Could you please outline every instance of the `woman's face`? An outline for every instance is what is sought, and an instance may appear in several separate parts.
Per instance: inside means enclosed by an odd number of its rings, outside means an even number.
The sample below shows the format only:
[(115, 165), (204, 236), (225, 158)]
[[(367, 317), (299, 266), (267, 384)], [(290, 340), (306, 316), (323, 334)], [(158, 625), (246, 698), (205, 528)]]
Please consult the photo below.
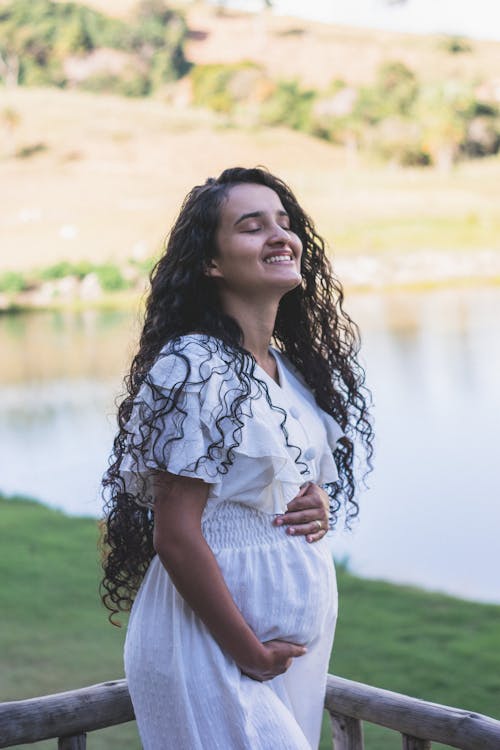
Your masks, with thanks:
[(301, 281), (300, 266), (302, 243), (298, 236), (290, 230), (290, 220), (276, 192), (264, 185), (243, 183), (232, 187), (220, 210), (219, 224), (216, 234), (217, 253), (207, 269), (207, 274), (218, 281), (219, 289), (245, 296), (281, 295), (299, 285)]

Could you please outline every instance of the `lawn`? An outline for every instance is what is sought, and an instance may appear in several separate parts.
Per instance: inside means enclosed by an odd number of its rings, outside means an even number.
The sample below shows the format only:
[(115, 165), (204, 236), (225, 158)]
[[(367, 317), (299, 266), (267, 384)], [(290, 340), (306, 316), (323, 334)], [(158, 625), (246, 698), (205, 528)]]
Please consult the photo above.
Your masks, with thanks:
[[(500, 189), (498, 156), (461, 164), (445, 175), (433, 169), (403, 169), (360, 161), (354, 166), (341, 148), (299, 132), (277, 127), (264, 129), (227, 127), (215, 113), (190, 108), (176, 109), (157, 99), (130, 99), (72, 91), (21, 88), (3, 91), (3, 108), (17, 113), (18, 125), (0, 147), (0, 196), (4, 218), (0, 226), (0, 243), (5, 250), (0, 261), (0, 273), (6, 270), (27, 271), (63, 260), (87, 260), (97, 263), (147, 258), (158, 252), (188, 189), (230, 166), (263, 164), (288, 181), (332, 249), (340, 255), (388, 252), (499, 249)], [(16, 151), (41, 146), (30, 158), (15, 158)]]
[[(3, 538), (0, 550), (0, 574), (3, 585), (0, 591), (0, 699), (12, 700), (79, 687), (123, 676), (121, 657), (124, 630), (110, 626), (96, 594), (99, 571), (97, 555), (97, 527), (94, 519), (72, 518), (25, 499), (0, 499)], [(500, 607), (473, 603), (392, 584), (356, 578), (340, 568), (339, 579), (341, 613), (330, 670), (339, 675), (436, 702), (474, 710), (500, 718)], [(140, 749), (134, 723), (91, 734), (88, 741), (89, 750)], [(398, 736), (367, 726), (367, 750), (395, 750), (401, 746)], [(328, 748), (326, 721), (321, 750)], [(54, 748), (54, 742), (45, 742), (39, 748)]]

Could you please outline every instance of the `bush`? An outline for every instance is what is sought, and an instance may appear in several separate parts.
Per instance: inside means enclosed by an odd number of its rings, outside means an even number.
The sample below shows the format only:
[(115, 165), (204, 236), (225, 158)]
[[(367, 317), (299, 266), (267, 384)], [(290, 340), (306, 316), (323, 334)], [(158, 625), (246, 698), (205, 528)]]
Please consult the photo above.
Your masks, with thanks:
[(158, 261), (158, 256), (154, 256), (145, 258), (139, 260), (134, 258), (129, 259), (129, 265), (137, 269), (141, 274), (149, 276), (149, 275)]
[(42, 142), (36, 143), (20, 147), (15, 152), (14, 157), (20, 159), (27, 159), (38, 154), (45, 152), (48, 148), (46, 144)]
[(86, 53), (101, 46), (122, 47), (126, 39), (126, 24), (119, 20), (110, 18), (87, 7), (73, 3), (57, 3), (50, 0), (12, 0), (3, 6), (0, 18), (0, 45), (4, 59), (19, 61), (19, 82), (28, 85), (37, 85), (48, 83), (59, 85), (64, 83), (62, 64), (66, 55)]
[(500, 120), (490, 117), (475, 117), (469, 121), (465, 138), (461, 145), (462, 154), (472, 158), (482, 157), (498, 153), (500, 149)]
[(23, 274), (19, 272), (8, 271), (0, 275), (0, 292), (5, 293), (18, 293), (28, 289), (28, 283)]
[(384, 62), (379, 68), (374, 86), (361, 87), (353, 112), (354, 115), (370, 125), (375, 124), (387, 117), (395, 115), (409, 116), (418, 97), (419, 87), (416, 77), (412, 70), (400, 61)]
[(109, 48), (133, 53), (138, 68), (146, 70), (145, 75), (128, 75), (122, 87), (114, 80), (92, 82), (86, 87), (98, 90), (113, 90), (131, 96), (143, 95), (162, 82), (179, 78), (189, 67), (184, 55), (183, 47), (187, 32), (186, 22), (179, 12), (168, 9), (161, 0), (146, 0), (139, 5), (137, 16), (130, 25), (121, 20), (109, 17), (85, 6), (71, 2), (54, 2), (50, 0), (12, 0), (2, 5), (0, 16), (0, 50), (4, 63), (3, 68), (6, 80), (10, 70), (18, 70), (15, 83), (30, 85), (66, 85), (64, 62), (67, 57), (77, 55), (82, 57), (99, 48)]
[(472, 46), (469, 40), (460, 36), (453, 35), (451, 36), (446, 36), (440, 41), (439, 46), (445, 51), (452, 54), (468, 53), (472, 51)]
[(190, 65), (184, 55), (184, 44), (188, 31), (185, 19), (179, 12), (168, 8), (162, 0), (143, 0), (137, 5), (136, 16), (130, 36), (130, 49), (136, 51), (142, 61), (147, 61), (150, 67), (150, 75), (152, 88), (169, 81), (177, 79), (190, 70)]
[(102, 289), (105, 291), (119, 291), (127, 288), (129, 285), (122, 273), (119, 267), (118, 267), (113, 264), (104, 264), (93, 268), (96, 274)]
[(85, 276), (93, 271), (94, 265), (88, 261), (81, 261), (74, 263), (67, 261), (61, 261), (40, 271), (38, 275), (41, 280), (45, 281), (62, 279), (71, 276), (75, 276), (80, 279), (84, 278)]
[(419, 125), (399, 116), (386, 119), (373, 128), (371, 135), (371, 149), (386, 161), (391, 161), (404, 166), (428, 166), (431, 161), (430, 155), (426, 152), (422, 144), (422, 138)]
[(254, 63), (245, 61), (235, 64), (211, 64), (194, 66), (191, 74), (193, 97), (193, 103), (198, 106), (208, 107), (217, 112), (228, 114), (232, 113), (240, 103), (255, 97), (258, 86), (263, 77), (263, 73), (261, 67)]
[(82, 89), (95, 93), (111, 93), (129, 97), (141, 97), (145, 96), (149, 93), (151, 88), (147, 76), (140, 73), (126, 76), (121, 76), (109, 74), (97, 74), (90, 76), (83, 81), (81, 85)]
[(310, 132), (312, 124), (313, 105), (317, 94), (314, 90), (301, 88), (298, 80), (280, 81), (272, 94), (262, 108), (261, 117), (263, 123), (270, 125), (285, 125), (294, 129)]

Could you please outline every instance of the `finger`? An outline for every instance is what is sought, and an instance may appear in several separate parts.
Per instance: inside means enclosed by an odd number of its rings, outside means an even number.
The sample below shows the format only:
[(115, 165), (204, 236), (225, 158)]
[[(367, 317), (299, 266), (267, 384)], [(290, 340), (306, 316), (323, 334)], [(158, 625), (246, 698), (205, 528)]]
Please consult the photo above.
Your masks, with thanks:
[(313, 491), (308, 491), (307, 493), (290, 501), (287, 506), (287, 511), (292, 511), (301, 510), (309, 508), (319, 508), (323, 506), (323, 501), (320, 494)]
[(285, 526), (311, 524), (318, 520), (323, 524), (326, 520), (326, 513), (321, 511), (318, 509), (306, 509), (306, 510), (283, 514), (276, 519), (275, 522), (278, 526)]
[(313, 485), (313, 483), (309, 481), (308, 481), (301, 485), (299, 490), (295, 497), (291, 502), (294, 502), (295, 500), (305, 496)]
[(274, 521), (275, 525), (281, 526), (285, 526), (298, 524), (309, 523), (313, 521), (321, 515), (319, 508), (311, 508), (310, 507), (299, 511), (287, 512), (275, 518)]
[(316, 519), (313, 521), (308, 523), (300, 524), (296, 524), (292, 526), (287, 527), (286, 533), (293, 536), (305, 536), (317, 534), (321, 532), (326, 530), (326, 526), (325, 522)]
[(307, 652), (307, 648), (305, 645), (279, 639), (274, 639), (270, 641), (264, 642), (264, 645), (269, 646), (278, 645), (278, 649), (282, 649), (285, 653), (292, 657), (302, 655)]
[(309, 481), (301, 485), (300, 489), (296, 496), (297, 498), (302, 496), (306, 494), (311, 486), (313, 484)]
[(322, 529), (306, 536), (306, 541), (309, 543), (313, 543), (322, 539), (327, 533), (327, 529)]

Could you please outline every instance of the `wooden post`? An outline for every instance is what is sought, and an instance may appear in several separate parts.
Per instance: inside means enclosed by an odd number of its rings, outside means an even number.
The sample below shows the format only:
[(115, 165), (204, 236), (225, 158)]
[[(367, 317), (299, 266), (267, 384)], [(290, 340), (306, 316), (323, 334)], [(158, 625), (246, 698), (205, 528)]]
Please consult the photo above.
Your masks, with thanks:
[(328, 674), (325, 701), (325, 706), (328, 711), (351, 716), (362, 721), (380, 725), (412, 738), (422, 736), (433, 742), (440, 743), (462, 750), (500, 750), (500, 721), (477, 713), (424, 701), (334, 676)]
[(363, 734), (361, 720), (344, 715), (329, 711), (332, 729), (333, 741), (334, 750), (364, 750)]
[(429, 740), (417, 738), (403, 733), (402, 738), (402, 750), (431, 750), (431, 743)]
[(62, 737), (58, 738), (58, 750), (86, 750), (86, 734), (80, 734), (76, 735), (67, 737)]

